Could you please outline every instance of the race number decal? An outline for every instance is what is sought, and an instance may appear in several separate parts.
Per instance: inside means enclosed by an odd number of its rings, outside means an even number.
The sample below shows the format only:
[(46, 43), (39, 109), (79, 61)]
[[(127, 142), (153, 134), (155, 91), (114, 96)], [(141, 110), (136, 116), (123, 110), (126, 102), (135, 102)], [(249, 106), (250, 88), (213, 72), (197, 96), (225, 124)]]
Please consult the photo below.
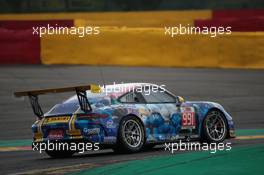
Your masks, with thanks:
[(194, 108), (190, 107), (184, 107), (181, 109), (182, 113), (182, 129), (187, 129), (192, 128), (190, 129), (195, 129), (196, 125), (196, 121)]

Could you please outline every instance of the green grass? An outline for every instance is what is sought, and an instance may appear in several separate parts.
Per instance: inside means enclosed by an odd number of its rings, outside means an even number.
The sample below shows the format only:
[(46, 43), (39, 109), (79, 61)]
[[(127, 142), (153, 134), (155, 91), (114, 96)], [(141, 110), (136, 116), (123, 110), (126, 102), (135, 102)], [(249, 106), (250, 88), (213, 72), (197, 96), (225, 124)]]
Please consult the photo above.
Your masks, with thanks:
[(264, 173), (264, 168), (263, 164), (264, 160), (264, 145), (260, 145), (256, 146), (239, 148), (234, 148), (229, 151), (224, 151), (218, 152), (214, 154), (207, 152), (195, 152), (183, 154), (178, 154), (166, 156), (159, 157), (143, 160), (130, 161), (130, 162), (115, 164), (103, 167), (95, 168), (75, 173), (75, 175), (100, 175), (104, 174), (111, 175), (160, 175), (173, 175), (177, 174), (192, 175), (203, 175), (207, 174), (220, 175), (225, 175), (229, 174), (236, 175), (255, 175)]
[(260, 135), (264, 135), (264, 129), (237, 129), (239, 130), (235, 130), (236, 137), (237, 136), (245, 136)]
[(25, 139), (23, 140), (8, 140), (0, 141), (0, 147), (4, 147), (19, 146), (31, 146), (32, 140), (30, 139)]

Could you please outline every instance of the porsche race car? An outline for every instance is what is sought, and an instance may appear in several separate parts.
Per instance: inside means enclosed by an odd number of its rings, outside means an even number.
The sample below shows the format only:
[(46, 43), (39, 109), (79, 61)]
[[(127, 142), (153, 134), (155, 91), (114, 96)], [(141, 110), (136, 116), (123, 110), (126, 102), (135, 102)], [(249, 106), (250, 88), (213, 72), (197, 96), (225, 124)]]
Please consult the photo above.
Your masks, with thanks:
[[(177, 96), (165, 89), (166, 87), (148, 83), (127, 83), (123, 84), (107, 85), (102, 87), (95, 85), (82, 86), (52, 89), (36, 90), (32, 91), (16, 92), (14, 96), (29, 96), (34, 113), (37, 117), (37, 121), (32, 125), (33, 137), (33, 143), (60, 142), (73, 142), (98, 143), (104, 147), (110, 147), (116, 151), (129, 152), (138, 152), (144, 148), (167, 142), (173, 142), (181, 140), (186, 141), (190, 141), (221, 142), (225, 139), (234, 137), (234, 124), (232, 118), (219, 103), (200, 101), (185, 101), (182, 97)], [(75, 95), (51, 108), (48, 112), (43, 113), (38, 100), (39, 95), (50, 93), (55, 93), (68, 92), (75, 91)], [(53, 157), (64, 157), (73, 155), (76, 152), (67, 150), (46, 150), (47, 154)]]

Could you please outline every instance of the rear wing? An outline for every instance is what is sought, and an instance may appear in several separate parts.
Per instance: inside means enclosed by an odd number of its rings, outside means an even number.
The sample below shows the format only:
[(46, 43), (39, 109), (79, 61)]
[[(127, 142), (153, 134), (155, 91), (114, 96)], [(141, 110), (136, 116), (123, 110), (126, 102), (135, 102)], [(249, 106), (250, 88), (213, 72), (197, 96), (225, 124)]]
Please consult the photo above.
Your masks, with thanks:
[(87, 90), (91, 90), (91, 92), (96, 93), (100, 93), (101, 89), (99, 86), (92, 84), (91, 85), (81, 86), (70, 87), (58, 88), (46, 89), (36, 90), (26, 91), (16, 92), (14, 93), (15, 97), (29, 96), (30, 101), (34, 114), (39, 118), (41, 118), (43, 115), (44, 114), (42, 110), (38, 100), (38, 96), (41, 95), (55, 93), (59, 93), (70, 92), (75, 91), (78, 98), (78, 100), (80, 107), (82, 111), (87, 112), (92, 111), (91, 106), (88, 100), (86, 92)]

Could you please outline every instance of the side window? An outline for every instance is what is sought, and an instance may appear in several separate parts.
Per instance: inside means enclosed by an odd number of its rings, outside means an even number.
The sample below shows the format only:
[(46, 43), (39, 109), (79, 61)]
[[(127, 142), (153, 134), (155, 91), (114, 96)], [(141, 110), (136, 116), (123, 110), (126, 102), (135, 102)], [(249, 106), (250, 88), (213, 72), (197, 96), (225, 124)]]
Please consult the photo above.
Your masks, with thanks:
[(140, 100), (139, 96), (137, 96), (139, 95), (133, 92), (130, 92), (126, 94), (119, 99), (121, 101), (119, 102), (126, 103), (139, 103), (143, 101), (141, 100)]
[(150, 92), (149, 94), (143, 93), (142, 94), (145, 99), (147, 103), (175, 103), (176, 101), (175, 97), (171, 95), (165, 91), (166, 92), (162, 91), (159, 91), (155, 92)]

